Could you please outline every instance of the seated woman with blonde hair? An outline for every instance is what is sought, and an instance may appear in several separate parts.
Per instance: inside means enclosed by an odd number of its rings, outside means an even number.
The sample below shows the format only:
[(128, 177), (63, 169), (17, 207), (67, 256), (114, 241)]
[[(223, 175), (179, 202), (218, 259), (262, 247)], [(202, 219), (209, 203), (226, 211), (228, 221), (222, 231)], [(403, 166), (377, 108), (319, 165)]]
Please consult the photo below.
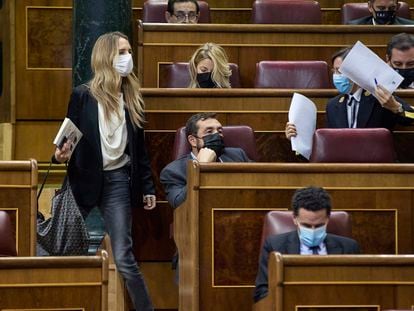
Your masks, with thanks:
[(196, 50), (190, 60), (189, 65), (191, 80), (189, 87), (192, 88), (230, 88), (230, 77), (232, 73), (229, 67), (227, 55), (222, 47), (214, 43), (207, 43)]

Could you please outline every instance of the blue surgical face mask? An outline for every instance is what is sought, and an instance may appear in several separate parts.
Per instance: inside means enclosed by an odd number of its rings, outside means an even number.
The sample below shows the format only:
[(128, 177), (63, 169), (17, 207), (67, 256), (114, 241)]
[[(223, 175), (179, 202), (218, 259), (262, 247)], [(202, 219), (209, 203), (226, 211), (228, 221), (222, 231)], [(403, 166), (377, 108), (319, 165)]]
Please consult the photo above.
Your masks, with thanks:
[(321, 244), (325, 238), (327, 234), (326, 231), (326, 225), (314, 229), (303, 227), (305, 226), (299, 225), (299, 239), (300, 239), (302, 243), (308, 247), (312, 247), (317, 246)]
[(346, 75), (334, 73), (333, 76), (333, 81), (334, 85), (338, 91), (342, 94), (346, 94), (350, 92), (352, 88), (353, 84), (350, 79), (345, 76)]

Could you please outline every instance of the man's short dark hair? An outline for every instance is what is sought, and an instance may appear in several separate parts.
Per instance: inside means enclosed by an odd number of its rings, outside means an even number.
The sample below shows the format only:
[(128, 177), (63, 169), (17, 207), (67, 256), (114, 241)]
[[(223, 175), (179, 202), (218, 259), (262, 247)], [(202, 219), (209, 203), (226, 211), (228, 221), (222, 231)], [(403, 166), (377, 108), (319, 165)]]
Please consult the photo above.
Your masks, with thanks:
[(168, 0), (168, 3), (167, 10), (170, 14), (174, 14), (174, 4), (177, 3), (190, 2), (195, 4), (196, 8), (196, 12), (198, 15), (200, 8), (199, 10), (199, 5), (197, 1), (195, 0)]
[(304, 188), (296, 190), (292, 198), (292, 207), (294, 216), (298, 216), (300, 207), (310, 211), (314, 212), (325, 209), (329, 217), (331, 210), (331, 198), (327, 191), (320, 187), (311, 186), (311, 187)]
[(334, 53), (331, 58), (331, 64), (333, 65), (334, 62), (337, 57), (340, 57), (343, 61), (345, 58), (349, 53), (351, 49), (351, 47), (347, 47), (339, 50)]
[(396, 49), (400, 51), (406, 51), (413, 47), (414, 47), (414, 35), (405, 33), (399, 33), (401, 34), (394, 35), (390, 40), (387, 46), (387, 48), (386, 53), (389, 58), (391, 58), (393, 48), (394, 49)]
[(193, 135), (197, 135), (198, 129), (197, 122), (201, 120), (202, 121), (206, 120), (207, 119), (216, 118), (217, 113), (213, 112), (202, 112), (204, 113), (199, 113), (194, 115), (189, 118), (186, 124), (186, 136)]

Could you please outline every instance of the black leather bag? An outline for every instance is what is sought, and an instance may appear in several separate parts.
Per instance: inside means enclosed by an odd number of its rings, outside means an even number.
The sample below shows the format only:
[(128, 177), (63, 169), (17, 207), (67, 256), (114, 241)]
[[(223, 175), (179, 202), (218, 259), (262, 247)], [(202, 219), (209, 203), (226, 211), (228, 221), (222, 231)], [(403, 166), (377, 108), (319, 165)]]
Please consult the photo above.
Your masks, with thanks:
[[(89, 236), (85, 222), (73, 195), (68, 178), (66, 177), (61, 189), (57, 191), (52, 199), (51, 217), (45, 220), (39, 212), (37, 220), (37, 241), (40, 246), (51, 255), (55, 256), (88, 255)], [(47, 174), (44, 181), (38, 196), (39, 197), (42, 190), (48, 174)]]

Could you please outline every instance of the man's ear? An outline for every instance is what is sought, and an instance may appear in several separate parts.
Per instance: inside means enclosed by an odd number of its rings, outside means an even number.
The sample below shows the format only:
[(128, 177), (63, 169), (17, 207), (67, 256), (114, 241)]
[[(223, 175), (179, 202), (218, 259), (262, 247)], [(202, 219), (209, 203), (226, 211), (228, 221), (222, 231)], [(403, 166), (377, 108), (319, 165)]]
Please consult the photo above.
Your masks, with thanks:
[(196, 148), (197, 146), (197, 140), (195, 136), (191, 135), (190, 134), (187, 138), (188, 141), (192, 148)]
[(297, 228), (299, 224), (298, 225), (297, 217), (293, 215), (292, 218), (293, 216), (293, 223), (294, 223)]
[(165, 19), (167, 23), (172, 23), (172, 16), (169, 11), (166, 11), (165, 14)]

